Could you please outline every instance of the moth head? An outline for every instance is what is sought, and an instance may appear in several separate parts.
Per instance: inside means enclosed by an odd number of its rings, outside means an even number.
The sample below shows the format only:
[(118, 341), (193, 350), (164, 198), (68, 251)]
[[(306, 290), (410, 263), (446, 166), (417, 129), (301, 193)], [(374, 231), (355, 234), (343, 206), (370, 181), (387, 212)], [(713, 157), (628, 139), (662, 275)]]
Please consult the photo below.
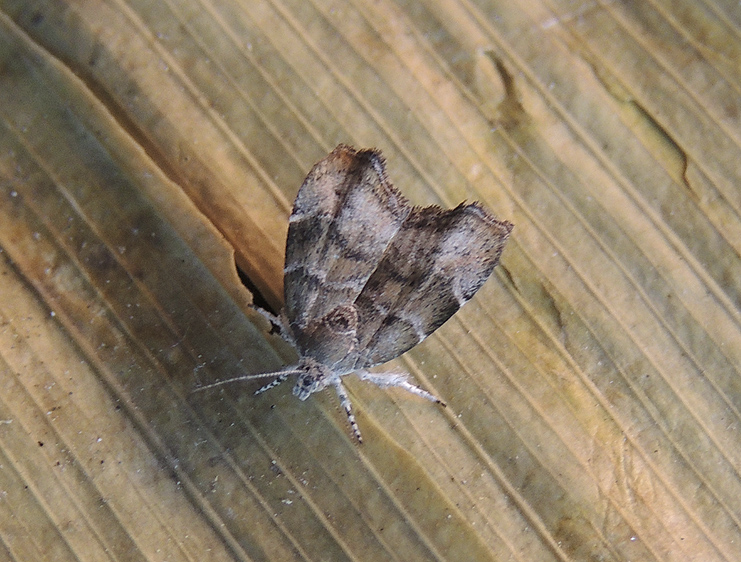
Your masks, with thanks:
[(303, 357), (299, 364), (297, 370), (301, 372), (295, 385), (292, 391), (293, 395), (298, 397), (301, 400), (306, 400), (310, 394), (317, 392), (323, 389), (328, 385), (330, 373), (326, 367), (309, 357)]

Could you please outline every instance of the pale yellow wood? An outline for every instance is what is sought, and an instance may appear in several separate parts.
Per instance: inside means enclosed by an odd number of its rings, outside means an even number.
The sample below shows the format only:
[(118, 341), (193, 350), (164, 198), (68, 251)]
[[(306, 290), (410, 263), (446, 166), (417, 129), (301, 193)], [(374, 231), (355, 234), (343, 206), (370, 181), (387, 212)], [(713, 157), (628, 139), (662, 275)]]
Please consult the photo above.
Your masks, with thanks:
[[(0, 560), (737, 560), (741, 558), (741, 312), (741, 24), (737, 6), (720, 2), (465, 2), (460, 0), (319, 2), (60, 2), (0, 1), (0, 532)], [(427, 341), (387, 367), (408, 372), (447, 402), (448, 408), (350, 379), (348, 383), (365, 443), (354, 444), (335, 396), (328, 391), (300, 403), (285, 385), (255, 398), (249, 384), (192, 394), (199, 384), (280, 367), (296, 358), (249, 307), (252, 297), (236, 276), (235, 260), (273, 308), (281, 305), (283, 249), (292, 200), (309, 167), (340, 142), (383, 149), (392, 181), (415, 203), (452, 205), (474, 198), (517, 226), (497, 271), (472, 302)]]

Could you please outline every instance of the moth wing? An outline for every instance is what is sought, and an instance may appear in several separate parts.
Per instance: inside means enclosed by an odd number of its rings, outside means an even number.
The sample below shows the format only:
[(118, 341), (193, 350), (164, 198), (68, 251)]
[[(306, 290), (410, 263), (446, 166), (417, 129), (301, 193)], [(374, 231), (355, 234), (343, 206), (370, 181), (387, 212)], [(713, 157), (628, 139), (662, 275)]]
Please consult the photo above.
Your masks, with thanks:
[(406, 200), (389, 182), (386, 176), (384, 161), (379, 152), (374, 150), (356, 150), (341, 144), (311, 170), (298, 192), (289, 222), (284, 275), (285, 313), (302, 354), (315, 344), (305, 329), (312, 321), (320, 319), (339, 306), (352, 304), (363, 289), (412, 209)]
[(357, 344), (344, 367), (350, 371), (384, 363), (402, 354), (420, 342), (444, 323), (479, 290), (499, 261), (505, 243), (513, 227), (511, 223), (495, 219), (477, 204), (463, 204), (449, 211), (435, 206), (413, 209), (388, 246), (379, 264), (356, 299), (355, 306), (358, 312)]

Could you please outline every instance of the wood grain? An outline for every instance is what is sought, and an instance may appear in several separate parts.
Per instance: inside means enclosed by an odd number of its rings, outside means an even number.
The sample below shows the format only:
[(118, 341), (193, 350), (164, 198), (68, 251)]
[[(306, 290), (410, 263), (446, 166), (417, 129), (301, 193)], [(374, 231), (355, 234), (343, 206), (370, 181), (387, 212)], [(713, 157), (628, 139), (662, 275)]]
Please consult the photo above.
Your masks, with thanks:
[[(67, 2), (3, 0), (0, 4), (0, 487), (0, 559), (24, 560), (727, 560), (741, 560), (741, 190), (741, 19), (736, 5), (720, 2), (464, 2), (459, 0), (319, 2), (89, 1)], [(340, 143), (382, 148), (394, 182), (414, 204), (453, 207), (462, 200), (480, 200), (493, 213), (518, 225), (493, 276), (457, 316), (395, 364), (448, 403), (446, 410), (397, 390), (347, 381), (366, 442), (354, 444), (333, 395), (301, 403), (286, 386), (253, 398), (254, 385), (193, 395), (195, 385), (278, 368), (296, 358), (247, 307), (252, 295), (238, 281), (235, 261), (270, 305), (281, 307), (283, 250), (292, 199), (310, 167)]]

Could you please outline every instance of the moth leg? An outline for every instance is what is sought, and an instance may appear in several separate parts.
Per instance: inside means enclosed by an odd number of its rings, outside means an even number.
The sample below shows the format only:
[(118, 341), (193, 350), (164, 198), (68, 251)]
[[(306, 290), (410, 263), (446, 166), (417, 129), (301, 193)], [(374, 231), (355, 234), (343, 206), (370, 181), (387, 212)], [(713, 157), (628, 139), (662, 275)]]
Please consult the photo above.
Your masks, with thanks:
[(289, 326), (289, 323), (283, 312), (277, 316), (262, 308), (256, 306), (252, 306), (253, 309), (267, 320), (271, 325), (275, 326), (279, 329), (280, 335), (284, 340), (295, 348), (297, 347), (293, 334)]
[(254, 395), (258, 395), (279, 385), (288, 378), (288, 374), (279, 374), (274, 380), (255, 391)]
[(363, 380), (369, 381), (382, 388), (399, 387), (419, 396), (440, 404), (445, 407), (447, 405), (441, 399), (421, 388), (408, 382), (408, 375), (401, 373), (391, 373), (375, 374), (365, 371), (358, 371), (357, 375)]
[(362, 443), (362, 436), (356, 421), (355, 417), (352, 412), (352, 405), (348, 395), (338, 376), (336, 381), (333, 383), (337, 392), (340, 402), (346, 413), (353, 432), (359, 443)]

